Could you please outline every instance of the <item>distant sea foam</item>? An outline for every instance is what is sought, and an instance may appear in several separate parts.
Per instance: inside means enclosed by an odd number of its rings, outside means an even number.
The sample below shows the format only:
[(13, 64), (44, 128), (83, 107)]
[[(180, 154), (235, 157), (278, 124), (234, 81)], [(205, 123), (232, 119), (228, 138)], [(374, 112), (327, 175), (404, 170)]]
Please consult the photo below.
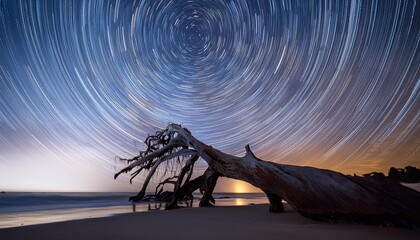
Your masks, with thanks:
[[(128, 193), (124, 192), (116, 193), (63, 193), (59, 192), (55, 193), (48, 193), (11, 192), (3, 194), (0, 194), (0, 213), (8, 213), (25, 212), (49, 210), (65, 209), (102, 207), (117, 206), (130, 206), (133, 204), (128, 201), (128, 197), (133, 195), (136, 193)], [(265, 199), (264, 194), (258, 193), (215, 193), (214, 196), (223, 205), (242, 205), (237, 202), (252, 203), (256, 202), (259, 203)], [(199, 194), (195, 197), (199, 200)], [(141, 202), (137, 204), (143, 204)]]

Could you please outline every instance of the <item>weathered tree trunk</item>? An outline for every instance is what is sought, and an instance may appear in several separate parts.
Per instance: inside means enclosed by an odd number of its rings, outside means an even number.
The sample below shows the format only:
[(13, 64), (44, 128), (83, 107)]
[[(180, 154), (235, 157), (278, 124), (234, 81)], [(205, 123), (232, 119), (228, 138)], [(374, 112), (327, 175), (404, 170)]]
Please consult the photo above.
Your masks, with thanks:
[[(173, 137), (162, 147), (141, 157), (115, 175), (129, 171), (135, 167), (142, 167), (146, 163), (141, 161), (153, 154), (160, 160), (155, 160), (159, 164), (169, 158), (171, 154), (183, 155), (179, 152), (188, 148), (187, 156), (199, 156), (207, 162), (209, 168), (203, 176), (204, 182), (200, 188), (205, 188), (202, 206), (207, 206), (212, 199), (211, 195), (218, 177), (223, 176), (240, 180), (247, 182), (261, 189), (267, 196), (270, 202), (270, 212), (282, 212), (284, 208), (280, 200), (284, 199), (291, 207), (304, 216), (318, 220), (334, 222), (355, 222), (380, 225), (403, 226), (407, 227), (420, 226), (420, 193), (396, 183), (383, 178), (346, 176), (340, 173), (328, 170), (307, 167), (279, 164), (258, 159), (246, 145), (246, 156), (240, 157), (229, 155), (203, 143), (191, 135), (187, 129), (175, 124), (170, 124), (163, 134)], [(160, 155), (155, 153), (168, 145), (184, 149)], [(139, 193), (144, 196), (144, 189)]]

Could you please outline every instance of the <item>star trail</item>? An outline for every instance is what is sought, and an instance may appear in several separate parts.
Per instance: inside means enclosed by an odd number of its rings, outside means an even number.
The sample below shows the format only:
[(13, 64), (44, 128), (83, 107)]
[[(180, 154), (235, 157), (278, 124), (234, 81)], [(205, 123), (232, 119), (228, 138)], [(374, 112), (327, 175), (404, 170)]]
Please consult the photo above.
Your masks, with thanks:
[(184, 125), (200, 140), (230, 154), (242, 155), (248, 143), (259, 158), (280, 163), (315, 166), (352, 174), (387, 170), (390, 166), (402, 167), (408, 165), (420, 167), (420, 2), (414, 0), (400, 1), (361, 1), (213, 0), (69, 1), (0, 0), (0, 188), (8, 190), (126, 190), (127, 179), (113, 183), (113, 174), (120, 166), (114, 156), (132, 157), (142, 146), (134, 143), (172, 122)]

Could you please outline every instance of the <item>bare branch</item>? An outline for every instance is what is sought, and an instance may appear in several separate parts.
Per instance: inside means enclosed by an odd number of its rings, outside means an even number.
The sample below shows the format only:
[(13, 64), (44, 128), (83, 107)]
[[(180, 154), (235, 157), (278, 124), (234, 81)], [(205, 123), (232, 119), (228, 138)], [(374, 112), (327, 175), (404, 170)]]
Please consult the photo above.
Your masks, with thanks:
[[(171, 174), (179, 170), (178, 166), (185, 164), (173, 179), (167, 179), (163, 182), (174, 184), (174, 190), (171, 205), (176, 207), (176, 201), (179, 196), (186, 196), (199, 188), (204, 194), (199, 206), (207, 206), (214, 202), (212, 194), (219, 175), (245, 181), (259, 188), (266, 193), (271, 205), (269, 211), (278, 212), (283, 211), (282, 199), (288, 202), (290, 206), (302, 215), (313, 219), (334, 222), (338, 221), (411, 227), (416, 226), (420, 227), (420, 193), (384, 178), (379, 180), (371, 177), (359, 177), (347, 176), (330, 170), (281, 164), (261, 160), (254, 155), (247, 144), (245, 157), (238, 157), (224, 153), (196, 139), (189, 130), (176, 124), (170, 124), (166, 129), (146, 138), (145, 143), (148, 147), (145, 152), (127, 161), (133, 162), (115, 175), (115, 179), (121, 173), (130, 171), (135, 167), (141, 168), (133, 173), (135, 177), (142, 169), (150, 170), (138, 195), (129, 199), (134, 201), (141, 200), (144, 196), (145, 190), (156, 170), (161, 163), (174, 159), (169, 165)], [(195, 161), (200, 157), (207, 162), (208, 168), (204, 174), (190, 181)], [(185, 174), (187, 176), (183, 185)]]
[(133, 168), (141, 165), (156, 158), (161, 156), (167, 152), (171, 151), (173, 148), (185, 146), (184, 142), (183, 140), (179, 138), (174, 138), (176, 139), (171, 140), (168, 144), (156, 150), (149, 153), (149, 154), (139, 158), (128, 166), (124, 168), (114, 175), (114, 179), (116, 179), (121, 173), (125, 173), (131, 171)]

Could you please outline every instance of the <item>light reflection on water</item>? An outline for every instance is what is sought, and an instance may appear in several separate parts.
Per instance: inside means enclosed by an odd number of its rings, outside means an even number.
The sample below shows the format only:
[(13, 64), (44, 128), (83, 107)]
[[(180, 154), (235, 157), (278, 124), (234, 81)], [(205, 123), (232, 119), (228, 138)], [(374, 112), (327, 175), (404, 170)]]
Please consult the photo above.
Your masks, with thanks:
[(237, 199), (235, 199), (235, 205), (240, 205), (238, 206), (243, 205), (244, 205), (244, 203), (243, 199), (239, 198)]
[[(152, 211), (165, 209), (166, 203), (154, 202), (142, 202), (131, 205), (99, 207), (81, 208), (61, 209), (37, 211), (25, 212), (4, 213), (0, 213), (0, 228), (5, 228), (55, 222), (59, 222), (80, 219), (105, 217), (123, 213)], [(216, 206), (240, 206), (256, 204), (263, 204), (268, 203), (268, 199), (259, 195), (247, 195), (244, 197), (241, 195), (232, 195), (230, 196), (222, 196), (216, 199)], [(196, 198), (195, 200), (186, 202), (181, 202), (178, 204), (182, 207), (198, 207), (199, 202), (200, 200)]]
[(110, 216), (115, 214), (132, 212), (132, 209), (125, 206), (114, 206), (110, 207), (90, 208), (69, 209), (55, 210), (36, 211), (30, 212), (24, 212), (10, 213), (0, 214), (0, 228), (5, 228), (46, 223), (66, 221), (80, 219), (94, 218)]
[(216, 206), (241, 206), (257, 204), (264, 204), (268, 203), (268, 199), (265, 197), (260, 197), (256, 198), (235, 198), (221, 199), (217, 199), (216, 202)]

